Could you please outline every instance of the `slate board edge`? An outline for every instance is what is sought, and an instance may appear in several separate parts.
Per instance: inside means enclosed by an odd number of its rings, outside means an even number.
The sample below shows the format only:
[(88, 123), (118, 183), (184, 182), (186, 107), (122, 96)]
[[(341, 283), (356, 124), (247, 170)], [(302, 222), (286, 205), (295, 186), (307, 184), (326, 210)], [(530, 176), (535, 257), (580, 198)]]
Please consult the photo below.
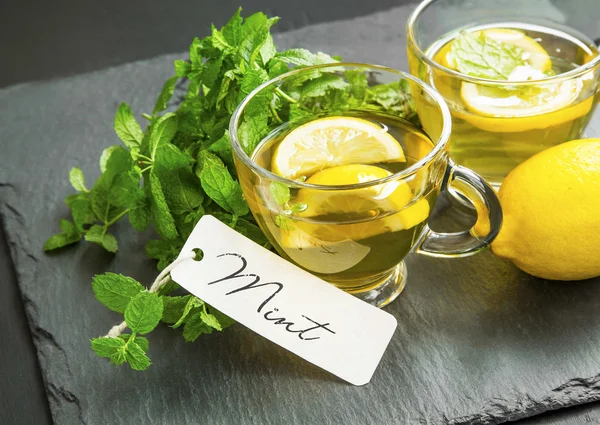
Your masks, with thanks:
[[(41, 326), (37, 318), (37, 306), (20, 288), (21, 282), (27, 279), (35, 280), (37, 276), (37, 257), (33, 252), (25, 248), (25, 243), (19, 238), (26, 238), (25, 229), (21, 215), (12, 205), (12, 199), (18, 198), (18, 194), (12, 183), (0, 182), (0, 219), (5, 231), (12, 261), (19, 286), (19, 290), (35, 348), (48, 401), (52, 414), (53, 420), (58, 423), (63, 422), (58, 419), (68, 411), (70, 417), (77, 417), (79, 423), (85, 424), (78, 398), (66, 387), (67, 383), (57, 384), (53, 381), (48, 368), (44, 367), (47, 362), (60, 363), (60, 367), (65, 370), (71, 375), (69, 367), (63, 354), (63, 349), (57, 342), (52, 334)], [(10, 221), (16, 227), (20, 229), (18, 237), (14, 237), (13, 233), (8, 231), (9, 226), (6, 224)], [(19, 265), (31, 271), (30, 277), (24, 276)], [(57, 357), (54, 352), (61, 353)]]
[[(555, 388), (546, 396), (538, 400), (518, 395), (508, 398), (499, 398), (491, 400), (481, 407), (481, 411), (457, 418), (442, 417), (438, 423), (459, 424), (493, 424), (516, 420), (550, 411), (600, 400), (600, 374), (590, 377), (574, 378)], [(78, 423), (85, 423), (78, 398), (68, 389), (68, 382), (55, 383), (52, 376), (48, 376), (49, 370), (43, 366), (50, 361), (58, 365), (70, 374), (69, 366), (62, 355), (63, 350), (50, 332), (41, 326), (37, 318), (37, 306), (20, 290), (41, 367), (44, 384), (54, 420), (58, 423), (64, 423), (63, 419), (78, 417)], [(26, 280), (33, 283), (37, 278), (37, 255), (44, 255), (40, 249), (32, 248), (27, 238), (23, 218), (15, 206), (21, 196), (27, 195), (20, 193), (10, 181), (0, 182), (0, 215), (4, 228), (8, 230), (8, 223), (21, 230), (17, 232), (6, 232), (11, 254), (19, 285)], [(162, 55), (155, 58), (104, 69), (118, 68), (154, 60), (161, 57), (173, 59), (173, 55)], [(6, 90), (17, 89), (18, 87), (36, 83), (14, 85)], [(100, 70), (80, 76), (88, 75), (105, 71)], [(25, 268), (30, 273), (22, 273)]]

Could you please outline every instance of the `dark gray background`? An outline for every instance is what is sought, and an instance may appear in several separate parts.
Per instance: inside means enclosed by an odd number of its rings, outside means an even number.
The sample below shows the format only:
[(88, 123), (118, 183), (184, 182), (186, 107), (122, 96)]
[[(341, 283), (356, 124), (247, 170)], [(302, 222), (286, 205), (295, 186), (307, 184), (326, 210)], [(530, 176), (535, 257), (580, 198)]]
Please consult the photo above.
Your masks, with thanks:
[[(89, 71), (160, 54), (184, 50), (194, 36), (206, 34), (211, 21), (221, 26), (239, 5), (230, 1), (194, 1), (160, 2), (155, 0), (118, 2), (114, 1), (93, 2), (89, 1), (59, 0), (52, 2), (3, 0), (0, 4), (0, 53), (3, 64), (0, 68), (0, 87), (33, 80), (60, 77)], [(0, 230), (0, 283), (2, 291), (0, 300), (0, 424), (45, 424), (51, 422), (41, 378), (19, 294), (4, 232)], [(276, 31), (298, 28), (311, 23), (351, 18), (409, 2), (401, 0), (354, 1), (350, 0), (304, 0), (300, 2), (265, 0), (244, 1), (245, 13), (261, 10), (283, 18)], [(600, 405), (590, 405), (568, 409), (521, 422), (525, 424), (573, 424), (600, 423)], [(399, 21), (398, 28), (402, 31), (404, 23)]]
[[(78, 0), (0, 0), (0, 57), (3, 64), (0, 68), (0, 87), (20, 82), (76, 74), (167, 53), (184, 51), (195, 36), (202, 36), (210, 31), (210, 24), (223, 25), (241, 4), (245, 15), (259, 11), (282, 18), (274, 30), (278, 32), (299, 28), (313, 23), (350, 18), (412, 2), (408, 0), (178, 0), (104, 0), (100, 1)], [(399, 23), (399, 28), (403, 28), (404, 23)]]

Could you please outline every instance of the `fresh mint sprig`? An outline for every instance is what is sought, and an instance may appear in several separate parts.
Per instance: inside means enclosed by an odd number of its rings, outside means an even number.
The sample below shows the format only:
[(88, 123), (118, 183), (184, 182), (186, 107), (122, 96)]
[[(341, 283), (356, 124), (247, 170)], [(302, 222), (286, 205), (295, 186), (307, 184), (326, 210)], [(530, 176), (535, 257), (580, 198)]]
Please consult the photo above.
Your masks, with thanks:
[[(105, 148), (100, 158), (101, 175), (89, 190), (86, 185), (83, 173), (78, 167), (71, 170), (69, 178), (77, 193), (66, 198), (73, 220), (60, 220), (61, 232), (49, 238), (43, 249), (50, 251), (76, 243), (83, 238), (112, 252), (118, 251), (117, 239), (109, 232), (115, 223), (127, 216), (132, 227), (141, 232), (151, 226), (159, 237), (145, 244), (147, 256), (157, 260), (159, 270), (165, 269), (177, 256), (194, 227), (204, 214), (210, 214), (264, 247), (270, 246), (250, 212), (237, 180), (227, 127), (233, 112), (243, 98), (262, 83), (288, 71), (290, 65), (305, 66), (338, 62), (340, 58), (299, 49), (277, 52), (269, 29), (279, 20), (259, 12), (243, 19), (239, 9), (223, 28), (212, 27), (210, 36), (194, 40), (190, 47), (188, 61), (175, 60), (174, 75), (164, 83), (151, 114), (141, 114), (148, 122), (144, 130), (126, 103), (117, 107), (113, 127), (122, 144)], [(108, 358), (115, 365), (127, 363), (135, 370), (145, 370), (151, 363), (147, 355), (149, 343), (143, 335), (150, 333), (161, 321), (181, 330), (186, 341), (194, 341), (201, 335), (223, 330), (233, 323), (231, 319), (192, 295), (171, 295), (179, 286), (166, 276), (147, 289), (133, 278), (107, 272), (94, 278), (92, 288), (98, 300), (114, 311), (124, 315), (124, 321), (105, 336), (93, 339), (90, 344), (97, 355)], [(256, 97), (248, 106), (239, 130), (242, 145), (249, 154), (269, 131), (286, 121), (305, 118), (323, 109), (340, 111), (356, 107), (394, 113), (415, 121), (416, 114), (403, 86), (395, 84), (369, 88), (366, 76), (360, 71), (346, 71), (347, 82), (334, 72), (336, 67), (325, 72), (316, 70), (283, 87)], [(290, 189), (283, 185), (272, 188), (276, 201), (291, 211), (299, 212), (306, 207), (299, 204), (289, 205)], [(122, 334), (128, 327), (131, 333)]]

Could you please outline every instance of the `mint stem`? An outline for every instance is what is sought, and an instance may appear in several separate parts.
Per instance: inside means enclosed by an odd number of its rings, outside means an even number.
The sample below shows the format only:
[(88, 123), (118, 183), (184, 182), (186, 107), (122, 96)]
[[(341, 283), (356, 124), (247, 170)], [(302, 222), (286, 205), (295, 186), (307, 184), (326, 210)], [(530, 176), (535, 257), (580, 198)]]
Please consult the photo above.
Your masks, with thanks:
[(136, 156), (136, 158), (141, 158), (146, 160), (150, 162), (151, 164), (152, 160), (150, 157), (141, 154), (135, 152), (131, 152), (131, 154)]
[(270, 109), (273, 117), (279, 124), (283, 124), (283, 122), (277, 113), (277, 112), (273, 106), (274, 105), (270, 105)]
[(297, 101), (284, 92), (279, 88), (277, 88), (276, 87), (275, 92), (282, 97), (287, 100), (291, 103), (297, 103)]
[(126, 209), (114, 218), (109, 222), (105, 224), (105, 228), (107, 228), (118, 221), (121, 218), (130, 211), (128, 210), (130, 209)]

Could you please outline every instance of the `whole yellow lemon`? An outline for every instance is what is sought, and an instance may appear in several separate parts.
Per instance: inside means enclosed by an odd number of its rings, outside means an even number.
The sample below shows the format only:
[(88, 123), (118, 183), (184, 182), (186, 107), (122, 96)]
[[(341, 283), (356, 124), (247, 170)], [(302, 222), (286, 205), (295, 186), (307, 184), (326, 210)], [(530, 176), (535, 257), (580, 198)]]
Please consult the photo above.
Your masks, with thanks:
[(551, 148), (532, 157), (515, 168), (505, 179), (499, 191), (499, 195), (504, 215), (504, 223), (501, 231), (492, 245), (493, 252), (498, 256), (510, 259), (516, 266), (528, 273), (542, 278), (556, 280), (579, 280), (600, 276), (600, 139), (584, 139), (568, 142)]

